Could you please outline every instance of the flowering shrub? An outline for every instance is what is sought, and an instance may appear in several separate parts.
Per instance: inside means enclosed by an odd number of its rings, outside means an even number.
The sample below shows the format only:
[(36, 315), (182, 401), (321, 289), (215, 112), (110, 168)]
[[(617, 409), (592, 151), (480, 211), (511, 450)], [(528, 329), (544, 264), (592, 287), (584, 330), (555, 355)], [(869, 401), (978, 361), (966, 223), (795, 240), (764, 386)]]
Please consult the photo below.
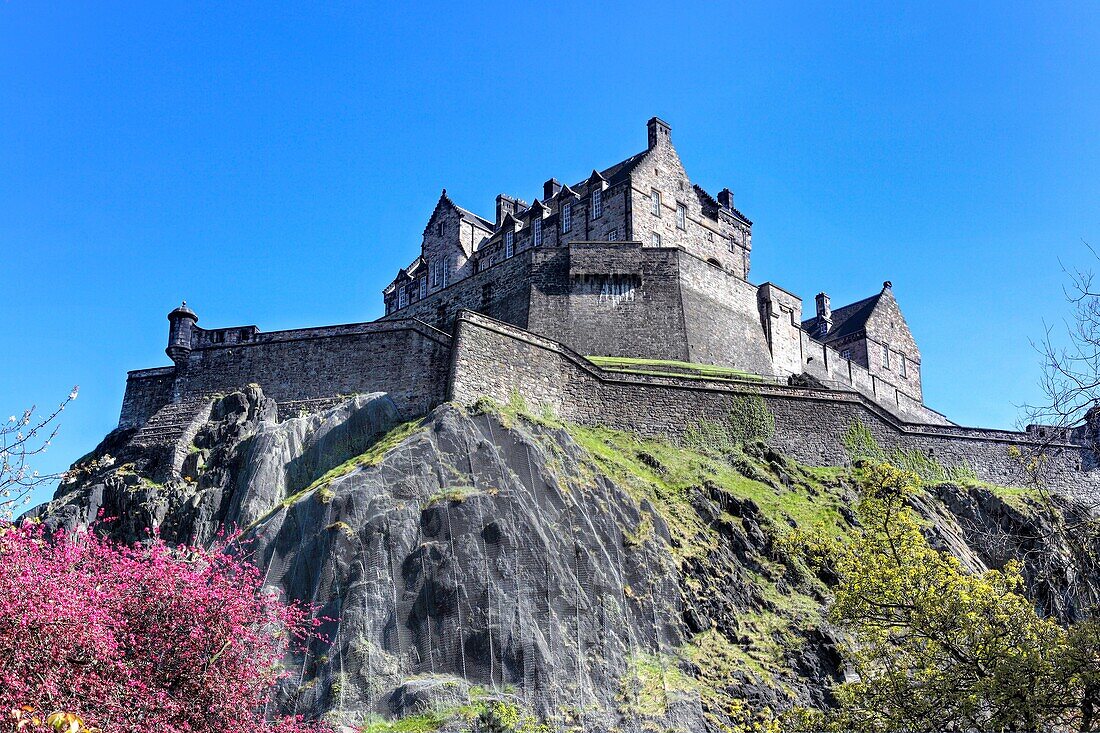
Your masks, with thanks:
[[(263, 577), (255, 567), (225, 552), (225, 542), (211, 549), (173, 548), (157, 538), (132, 546), (121, 545), (86, 531), (69, 534), (48, 532), (42, 524), (0, 524), (0, 713), (7, 714), (7, 729), (32, 733), (94, 731), (132, 733), (165, 730), (211, 733), (238, 731), (258, 719), (276, 681), (285, 675), (278, 664), (290, 644), (300, 645), (318, 633), (310, 608), (297, 603), (282, 604), (274, 592), (263, 589)], [(282, 733), (329, 730), (296, 718), (283, 718), (261, 726)]]

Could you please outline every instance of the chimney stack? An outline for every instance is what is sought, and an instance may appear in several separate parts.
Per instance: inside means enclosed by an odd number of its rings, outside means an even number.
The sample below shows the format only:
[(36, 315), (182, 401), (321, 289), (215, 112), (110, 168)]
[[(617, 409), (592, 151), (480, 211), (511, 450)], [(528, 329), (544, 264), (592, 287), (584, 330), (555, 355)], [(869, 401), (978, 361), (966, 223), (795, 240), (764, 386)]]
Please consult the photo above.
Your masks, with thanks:
[(671, 129), (669, 124), (657, 117), (653, 117), (647, 122), (648, 142), (648, 149), (652, 149), (660, 144), (671, 144)]
[(552, 178), (544, 183), (543, 200), (548, 200), (554, 197), (562, 189), (562, 185), (556, 178)]
[(832, 329), (832, 315), (830, 305), (830, 299), (826, 292), (821, 292), (816, 297), (816, 311), (818, 322), (818, 336), (824, 336)]
[(734, 207), (734, 194), (728, 188), (724, 188), (718, 193), (717, 200), (722, 207), (728, 210), (732, 210)]

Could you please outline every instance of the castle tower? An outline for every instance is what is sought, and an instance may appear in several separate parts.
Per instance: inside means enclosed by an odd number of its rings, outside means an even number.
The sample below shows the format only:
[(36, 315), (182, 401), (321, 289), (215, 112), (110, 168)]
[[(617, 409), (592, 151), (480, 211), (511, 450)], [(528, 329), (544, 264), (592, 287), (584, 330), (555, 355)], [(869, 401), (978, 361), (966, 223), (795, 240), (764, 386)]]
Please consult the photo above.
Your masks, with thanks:
[(165, 351), (179, 369), (185, 364), (192, 349), (192, 338), (193, 328), (198, 320), (197, 315), (183, 302), (180, 306), (168, 314), (170, 326), (168, 345)]

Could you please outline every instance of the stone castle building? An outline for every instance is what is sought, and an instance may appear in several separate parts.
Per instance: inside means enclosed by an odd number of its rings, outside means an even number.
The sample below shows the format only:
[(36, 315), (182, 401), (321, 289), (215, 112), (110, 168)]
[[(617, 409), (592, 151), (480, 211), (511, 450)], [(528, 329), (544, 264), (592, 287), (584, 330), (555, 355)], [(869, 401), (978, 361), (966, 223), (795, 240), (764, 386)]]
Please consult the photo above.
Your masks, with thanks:
[(674, 436), (702, 419), (729, 414), (736, 397), (760, 394), (776, 418), (775, 446), (807, 464), (834, 465), (844, 462), (843, 435), (856, 421), (867, 426), (884, 447), (925, 451), (945, 463), (967, 463), (985, 480), (1007, 483), (1018, 480), (1008, 447), (1048, 450), (1051, 486), (1090, 486), (1096, 462), (1090, 437), (1081, 432), (1038, 427), (1021, 432), (959, 427), (923, 403), (921, 354), (888, 282), (873, 296), (834, 309), (825, 293), (816, 296), (811, 317), (804, 318), (802, 298), (772, 283), (751, 283), (752, 220), (736, 208), (729, 188), (713, 196), (691, 181), (673, 145), (670, 125), (655, 117), (647, 123), (647, 148), (570, 186), (551, 178), (531, 203), (510, 195), (498, 195), (492, 222), (460, 207), (444, 191), (425, 226), (419, 255), (384, 289), (385, 316), (372, 322), (268, 332), (251, 325), (211, 329), (198, 327), (198, 316), (185, 305), (169, 313), (169, 366), (130, 372), (119, 425), (125, 439), (142, 446), (163, 448), (165, 474), (179, 473), (195, 432), (208, 419), (214, 397), (256, 383), (278, 403), (280, 420), (315, 410), (357, 393), (386, 392), (402, 416), (412, 420), (445, 401), (470, 403), (483, 396), (506, 400), (515, 393), (573, 422), (608, 425), (646, 435)]
[[(838, 382), (860, 390), (895, 412), (933, 423), (944, 418), (923, 406), (919, 351), (887, 282), (879, 294), (833, 311), (826, 293), (817, 295), (815, 317), (802, 321), (802, 299), (774, 284), (752, 285), (749, 278), (753, 223), (736, 208), (728, 187), (713, 196), (691, 181), (673, 145), (670, 125), (656, 117), (648, 120), (646, 149), (573, 185), (563, 185), (552, 177), (532, 204), (504, 193), (497, 196), (493, 223), (455, 204), (444, 191), (426, 225), (419, 255), (384, 291), (386, 319), (416, 318), (448, 331), (458, 310), (468, 308), (549, 337), (585, 355), (630, 357), (721, 365), (781, 380), (806, 373), (824, 382)], [(519, 258), (524, 262), (520, 276), (504, 264)]]

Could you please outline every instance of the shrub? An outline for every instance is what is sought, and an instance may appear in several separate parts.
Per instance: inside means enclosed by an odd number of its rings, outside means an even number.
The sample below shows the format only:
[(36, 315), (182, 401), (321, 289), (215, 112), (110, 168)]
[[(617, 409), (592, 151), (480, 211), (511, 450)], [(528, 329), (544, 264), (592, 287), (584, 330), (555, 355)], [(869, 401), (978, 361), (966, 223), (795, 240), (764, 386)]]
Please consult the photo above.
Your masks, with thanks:
[[(311, 617), (313, 609), (296, 603), (283, 604), (274, 592), (264, 589), (260, 570), (227, 552), (225, 543), (211, 549), (170, 547), (156, 537), (135, 545), (120, 545), (86, 530), (70, 534), (48, 531), (42, 524), (0, 524), (0, 710), (20, 712), (21, 731), (48, 731), (57, 714), (79, 717), (81, 727), (119, 733), (145, 733), (152, 730), (186, 730), (195, 733), (227, 733), (263, 719), (262, 710), (276, 682), (286, 675), (278, 665), (287, 650), (314, 638), (320, 621)], [(266, 722), (263, 729), (285, 733), (324, 729), (292, 717)]]

